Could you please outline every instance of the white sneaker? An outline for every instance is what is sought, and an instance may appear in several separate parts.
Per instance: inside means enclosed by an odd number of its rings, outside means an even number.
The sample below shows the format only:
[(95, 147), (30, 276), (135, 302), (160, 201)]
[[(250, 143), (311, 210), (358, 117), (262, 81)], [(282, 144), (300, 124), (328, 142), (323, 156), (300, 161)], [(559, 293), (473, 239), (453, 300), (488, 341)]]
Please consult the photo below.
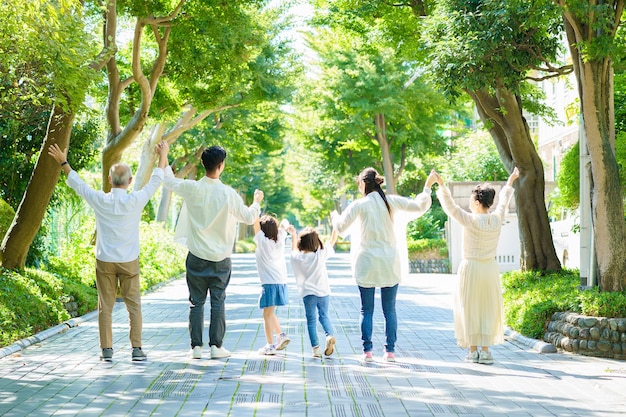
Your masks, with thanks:
[(465, 362), (474, 363), (478, 363), (479, 359), (479, 355), (478, 351), (474, 351), (468, 353), (465, 358)]
[(191, 350), (190, 354), (193, 359), (201, 359), (202, 357), (202, 350), (203, 350), (202, 346), (196, 346)]
[(265, 346), (258, 350), (258, 353), (261, 355), (275, 355), (277, 352), (274, 344), (266, 344)]
[(276, 350), (284, 350), (289, 343), (290, 341), (289, 337), (284, 333), (281, 333), (281, 334), (277, 336), (275, 346)]
[(218, 347), (212, 344), (211, 349), (211, 359), (214, 359), (227, 358), (231, 356), (231, 352), (226, 349), (223, 347)]
[(489, 365), (494, 363), (494, 361), (493, 357), (490, 352), (485, 351), (481, 350), (480, 355), (479, 353), (478, 363), (483, 364), (485, 364)]
[(326, 356), (330, 356), (333, 354), (336, 341), (335, 337), (331, 335), (326, 336), (326, 344), (324, 354)]
[(322, 356), (321, 352), (319, 347), (313, 347), (312, 350), (313, 354), (311, 355), (315, 358), (321, 358)]

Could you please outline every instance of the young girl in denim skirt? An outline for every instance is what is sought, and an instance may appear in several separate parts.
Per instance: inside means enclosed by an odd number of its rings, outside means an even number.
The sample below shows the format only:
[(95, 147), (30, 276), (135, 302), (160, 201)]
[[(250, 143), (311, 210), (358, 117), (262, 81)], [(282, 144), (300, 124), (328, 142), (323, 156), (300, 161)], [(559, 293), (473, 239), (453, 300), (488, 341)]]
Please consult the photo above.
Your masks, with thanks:
[[(274, 355), (279, 350), (285, 349), (290, 340), (282, 330), (278, 318), (275, 314), (275, 307), (288, 304), (287, 283), (287, 273), (284, 249), (287, 234), (286, 230), (289, 225), (288, 221), (284, 220), (279, 224), (273, 216), (264, 215), (254, 223), (256, 249), (255, 253), (258, 271), (262, 286), (262, 290), (258, 305), (263, 311), (264, 327), (267, 344), (259, 350), (259, 354), (266, 355)], [(273, 339), (276, 334), (276, 340)]]
[(327, 258), (335, 253), (333, 247), (337, 240), (337, 234), (334, 229), (329, 240), (324, 245), (314, 228), (307, 227), (296, 237), (295, 227), (290, 226), (288, 230), (292, 237), (291, 263), (299, 293), (303, 300), (307, 323), (307, 327), (314, 358), (322, 358), (317, 331), (317, 315), (326, 335), (324, 355), (328, 356), (332, 355), (336, 341), (333, 335), (333, 327), (328, 315), (330, 289), (326, 264)]

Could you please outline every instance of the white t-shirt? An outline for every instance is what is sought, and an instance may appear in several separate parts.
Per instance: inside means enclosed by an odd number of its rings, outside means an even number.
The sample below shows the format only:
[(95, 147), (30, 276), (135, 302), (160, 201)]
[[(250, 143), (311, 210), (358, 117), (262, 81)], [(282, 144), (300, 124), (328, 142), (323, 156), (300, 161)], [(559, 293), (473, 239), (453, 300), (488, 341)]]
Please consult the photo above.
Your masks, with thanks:
[(323, 249), (319, 249), (315, 252), (303, 252), (296, 250), (291, 251), (291, 263), (295, 277), (300, 297), (311, 295), (322, 297), (330, 295), (330, 288), (327, 269), (326, 268), (326, 260), (335, 253), (332, 246), (328, 245)]
[(279, 229), (277, 242), (266, 237), (261, 229), (254, 237), (254, 241), (256, 245), (255, 253), (258, 271), (260, 276), (261, 284), (287, 284), (287, 271), (284, 250), (286, 238), (287, 234), (285, 230)]

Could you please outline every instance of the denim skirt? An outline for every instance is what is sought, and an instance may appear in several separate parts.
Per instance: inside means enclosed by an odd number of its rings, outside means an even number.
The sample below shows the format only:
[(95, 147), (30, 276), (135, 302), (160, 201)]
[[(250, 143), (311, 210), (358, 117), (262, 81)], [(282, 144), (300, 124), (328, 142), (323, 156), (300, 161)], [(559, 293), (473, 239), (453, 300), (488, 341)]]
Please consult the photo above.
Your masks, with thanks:
[(259, 300), (259, 307), (262, 309), (267, 307), (276, 306), (282, 306), (288, 304), (287, 284), (262, 284), (262, 291)]

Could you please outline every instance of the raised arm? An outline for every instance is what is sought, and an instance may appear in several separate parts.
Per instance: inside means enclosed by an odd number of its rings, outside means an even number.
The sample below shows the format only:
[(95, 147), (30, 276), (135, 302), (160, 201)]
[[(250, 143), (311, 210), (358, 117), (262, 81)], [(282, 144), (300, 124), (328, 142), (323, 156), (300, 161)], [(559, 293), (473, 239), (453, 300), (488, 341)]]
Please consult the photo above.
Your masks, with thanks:
[(67, 175), (73, 170), (67, 161), (67, 148), (62, 150), (60, 148), (57, 144), (51, 144), (48, 150), (48, 154), (54, 158), (61, 166), (62, 169), (65, 173)]
[(336, 243), (338, 239), (338, 234), (337, 230), (333, 228), (329, 239), (326, 243), (330, 246), (334, 246)]
[(287, 229), (287, 232), (291, 235), (292, 245), (292, 250), (297, 250), (297, 233), (295, 228), (293, 225), (289, 225)]

